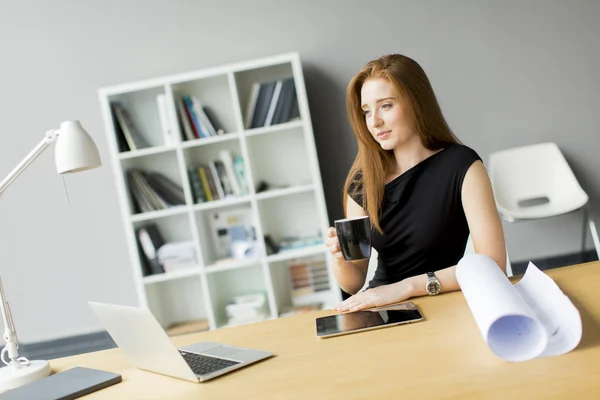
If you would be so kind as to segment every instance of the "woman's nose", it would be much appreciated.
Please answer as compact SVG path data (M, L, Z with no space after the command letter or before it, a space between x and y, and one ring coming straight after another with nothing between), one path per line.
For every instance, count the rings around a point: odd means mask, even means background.
M376 127L381 125L383 121L381 117L380 117L378 112L374 112L376 113L373 113L373 126L375 126Z

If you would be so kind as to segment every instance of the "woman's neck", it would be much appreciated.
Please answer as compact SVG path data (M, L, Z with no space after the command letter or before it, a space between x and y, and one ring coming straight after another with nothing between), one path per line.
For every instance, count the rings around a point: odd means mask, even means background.
M394 159L390 173L394 176L398 176L402 174L441 150L430 150L424 147L419 137L415 135L414 139L404 143L400 146L394 149L393 148Z

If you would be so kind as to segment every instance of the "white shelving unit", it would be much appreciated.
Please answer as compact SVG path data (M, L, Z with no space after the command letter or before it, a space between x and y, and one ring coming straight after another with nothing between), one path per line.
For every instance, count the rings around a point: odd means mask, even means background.
M165 328L175 323L199 319L207 319L211 330L227 325L225 307L233 297L256 291L266 292L270 318L278 318L284 309L292 305L291 286L287 267L290 261L321 257L327 262L330 291L315 292L315 299L329 306L341 300L340 291L331 272L331 259L324 244L267 254L263 236L268 233L275 241L290 236L306 236L320 234L324 240L329 226L300 59L296 52L277 56L99 89L99 97L109 146L133 275L140 305L149 308ZM244 196L194 204L186 167L215 158L222 149L243 157L250 193ZM259 246L259 255L256 259L224 262L218 261L207 218L212 211L240 208L250 208ZM300 119L268 127L245 129L243 119L253 83L271 81L292 76L294 80ZM143 276L135 230L149 221L157 225L166 241L193 240L200 261L197 266L157 275ZM166 94L170 129L182 138L175 99L183 93L196 96L211 108L225 130L223 135L186 141L180 140L175 144L165 145L156 99L157 94ZM135 214L132 198L127 187L126 172L131 168L160 172L182 187L187 204L162 210ZM113 101L121 102L151 146L140 150L120 152L110 106ZM256 193L256 186L261 180L285 187Z

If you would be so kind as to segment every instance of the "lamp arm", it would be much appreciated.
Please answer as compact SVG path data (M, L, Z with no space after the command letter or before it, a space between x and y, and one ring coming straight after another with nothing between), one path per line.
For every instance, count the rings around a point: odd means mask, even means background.
M0 184L0 195L19 177L21 173L25 171L33 161L39 157L43 152L48 147L57 139L59 132L58 130L49 130L41 141L9 174Z
M5 329L3 338L7 345L2 350L0 356L0 360L5 364L17 367L20 365L26 365L30 362L26 358L18 356L18 339L11 311L4 292L1 279L0 280L0 308ZM0 184L0 194L2 194L47 148L58 138L59 130L48 130L44 137L30 153L16 166ZM9 361L5 360L6 352L8 356Z

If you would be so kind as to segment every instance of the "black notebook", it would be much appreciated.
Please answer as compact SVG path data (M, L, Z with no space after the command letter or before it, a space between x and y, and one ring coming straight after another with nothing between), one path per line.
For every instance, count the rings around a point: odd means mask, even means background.
M71 369L53 374L47 377L0 394L0 400L69 400L78 398L122 381L122 375L105 371L82 367L76 367Z

